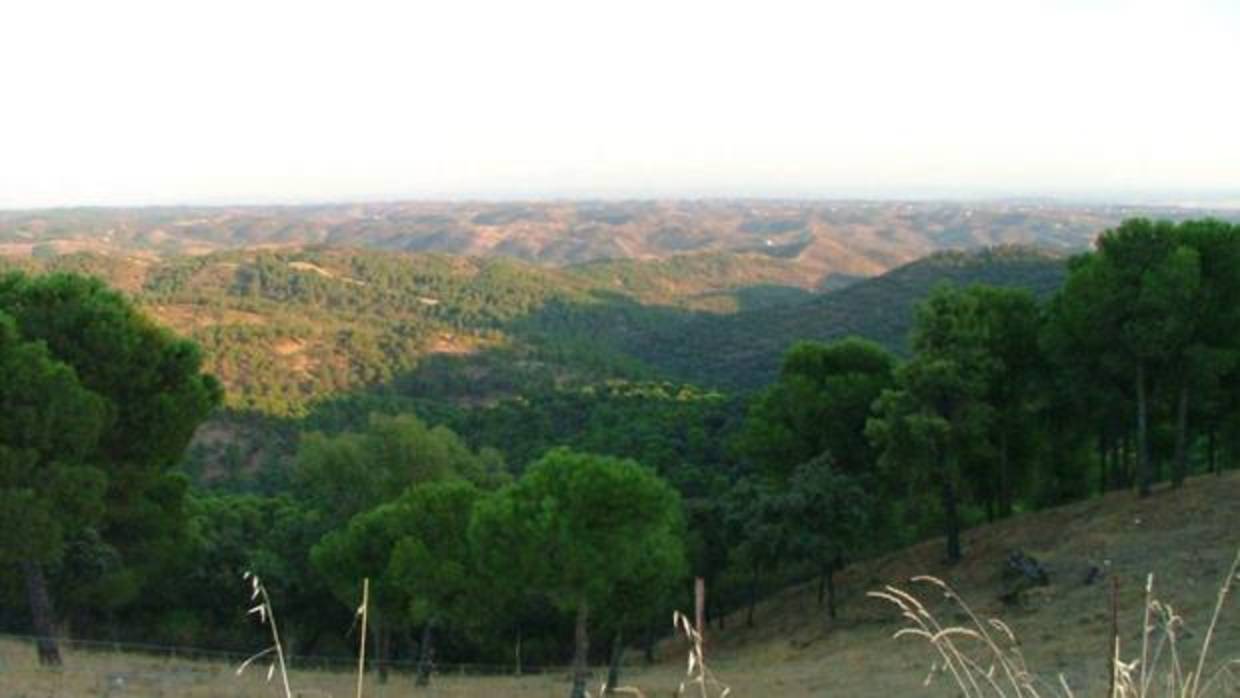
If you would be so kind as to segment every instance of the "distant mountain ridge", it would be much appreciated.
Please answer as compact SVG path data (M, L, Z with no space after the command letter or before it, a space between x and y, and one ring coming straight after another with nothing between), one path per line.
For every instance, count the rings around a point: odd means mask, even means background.
M317 246L510 257L545 266L561 266L603 260L662 260L684 254L743 253L762 257L784 268L783 283L804 288L832 288L857 278L873 276L944 249L970 249L1009 244L1029 244L1059 250L1083 249L1103 230L1133 216L1176 218L1210 216L1209 210L1158 207L1059 204L1041 201L959 202L778 201L770 200L674 200L666 201L409 202L299 206L173 207L124 209L88 208L0 212L0 256L48 256L87 251L157 258L208 253L241 248L277 248ZM1237 217L1237 211L1218 211L1219 217Z

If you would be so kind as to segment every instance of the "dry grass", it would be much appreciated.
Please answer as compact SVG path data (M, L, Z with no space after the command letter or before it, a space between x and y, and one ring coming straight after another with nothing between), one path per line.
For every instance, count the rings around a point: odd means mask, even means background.
M917 637L929 644L938 655L924 683L928 686L936 674L947 674L966 698L1074 698L1074 692L1062 673L1052 678L1030 672L1013 631L998 618L982 619L947 583L933 576L914 577L913 582L928 584L964 613L968 620L966 624L944 626L917 596L892 586L868 594L898 607L906 624L893 637ZM1240 677L1233 670L1240 666L1240 660L1223 661L1212 668L1209 664L1210 650L1222 612L1240 569L1239 551L1219 588L1216 605L1195 660L1181 655L1180 640L1184 631L1184 621L1170 605L1153 597L1153 574L1147 578L1139 657L1124 661L1119 636L1115 635L1109 693L1112 698L1203 698L1213 695L1235 695L1240 686Z
M1054 675L1063 672L1079 695L1106 695L1111 649L1111 583L1119 582L1119 618L1131 621L1144 613L1146 574L1156 571L1158 587L1173 599L1188 632L1181 639L1181 647L1195 656L1216 603L1216 593L1240 538L1240 471L1222 475L1193 478L1180 490L1160 490L1144 501L1125 491L1051 510L1018 516L964 533L965 561L954 566L943 563L943 539L931 540L887 556L852 565L837 577L842 616L833 623L817 608L813 583L787 588L758 604L755 628L745 628L743 610L727 619L726 631L711 627L708 649L722 675L731 680L735 695L748 695L734 671L723 671L723 662L738 662L770 676L769 665L785 666L784 684L797 687L786 695L814 695L815 687L844 686L846 695L923 695L924 650L911 643L890 643L893 615L888 603L867 598L866 592L927 574L946 581L983 617L1002 617L1012 628L1029 665ZM1036 557L1050 573L1051 585L1029 590L1015 606L1003 602L1005 557L1015 549ZM1240 657L1240 632L1225 632L1213 638L1213 657ZM960 609L935 599L930 609L949 626L969 621ZM1120 625L1124 650L1140 646L1142 632L1139 621ZM1089 585L1085 581L1092 566L1102 570L1102 578Z
M1181 655L1178 643L1184 627L1184 621L1169 604L1164 603L1153 597L1153 575L1149 576L1147 583L1142 645L1140 658L1125 663L1121 658L1118 641L1114 659L1113 698L1153 698L1159 696L1170 698L1201 698L1212 694L1213 689L1233 696L1240 691L1240 677L1235 670L1240 667L1240 659L1226 660L1211 669L1208 663L1215 634L1227 600L1240 572L1240 553L1239 551L1218 591L1215 608L1195 662ZM1160 657L1167 660L1160 666Z
M258 575L246 570L243 576L244 580L250 582L252 589L251 602L258 602L247 613L251 615L257 615L260 623L269 629L272 639L272 645L244 660L236 670L238 676L242 675L248 666L265 657L272 656L267 673L267 679L269 683L278 668L285 698L293 698L289 681L284 649L279 635L277 622L269 596Z
M145 656L134 652L64 648L65 670L39 669L33 646L24 642L0 639L0 698L119 698L132 695L144 698L276 698L284 695L278 679L266 680L266 667L236 676L237 661ZM373 671L367 673L365 692L366 698L440 698L566 698L572 685L569 667L543 674L475 676L448 672L436 674L431 687L415 688L415 669L411 666L392 670L388 682L379 684ZM732 686L732 695L753 698L807 698L829 692L843 696L886 695L870 689L885 685L882 674L862 672L843 677L824 681L819 678L821 668L798 662L780 665L734 658L711 662L709 667ZM293 659L289 667L289 680L294 698L354 698L356 687L355 667L343 659L329 669L313 670ZM641 664L625 667L626 685L617 695L650 698L672 698L685 678L685 663L678 661L646 666ZM598 668L590 692L597 697L606 668ZM701 694L686 690L686 698L697 698ZM834 691L836 685L853 687L847 690ZM903 682L916 688L916 680ZM914 672L900 671L908 677Z
M969 619L969 624L946 626L914 595L892 586L882 591L870 592L871 596L891 603L899 609L907 625L894 633L896 639L908 636L924 639L937 653L939 657L931 666L923 685L929 686L937 673L949 674L966 698L982 698L989 695L1036 698L1042 696L1073 696L1061 676L1059 686L1045 684L1043 679L1029 671L1014 634L1002 620L993 618L983 621L943 580L923 575L912 580L933 585L960 608Z
M0 656L4 669L0 674L0 695L4 698L79 698L137 696L144 698L272 698L285 695L278 680L266 681L266 670L236 675L234 662L145 657L125 652L66 651L66 670L38 669L33 647L17 642L0 642ZM475 698L564 698L570 685L568 673L524 677L436 675L434 686L416 689L414 671L393 671L385 684L377 682L372 674L368 677L365 695L369 698L407 698L411 696ZM298 669L294 663L288 675L294 698L354 698L357 678L349 667L321 671ZM666 691L651 695L669 695Z
M683 635L689 645L685 680L680 683L676 695L682 695L687 692L699 694L701 698L727 698L731 691L730 687L719 680L706 664L703 637L700 631L696 629L685 615L677 611L673 616L673 624L679 633Z

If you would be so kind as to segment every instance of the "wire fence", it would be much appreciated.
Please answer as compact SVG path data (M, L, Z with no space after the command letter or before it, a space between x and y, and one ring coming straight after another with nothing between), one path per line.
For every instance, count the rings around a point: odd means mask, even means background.
M281 678L265 656L238 674L238 668L252 655L192 647L63 639L58 641L64 662L58 667L40 667L34 636L0 635L0 698L134 697L171 698L264 698L284 695ZM373 698L394 698L398 696L508 697L521 698L561 697L567 694L572 671L568 666L524 666L518 676L513 665L435 663L430 687L414 689L417 662L408 659L386 662L386 680L380 681L378 665L368 659L363 695ZM293 656L288 663L289 681L293 695L303 698L340 698L356 696L357 658L338 656ZM606 670L596 668L592 684L600 681Z
M90 640L71 638L57 638L56 642L61 651L89 655L117 653L127 656L174 660L233 663L239 665L255 654L251 652L202 648L192 646L134 642ZM568 671L571 667L567 664L555 665L522 664L519 668L513 663L460 663L435 661L433 666L435 673L477 676L542 674ZM339 670L356 671L357 656L337 655L298 655L286 654L286 659L307 670L330 671ZM0 633L0 642L35 647L38 636ZM419 662L416 658L398 658L385 661L385 666L394 671L415 670ZM373 665L376 660L371 656L366 660ZM4 653L0 652L0 662Z

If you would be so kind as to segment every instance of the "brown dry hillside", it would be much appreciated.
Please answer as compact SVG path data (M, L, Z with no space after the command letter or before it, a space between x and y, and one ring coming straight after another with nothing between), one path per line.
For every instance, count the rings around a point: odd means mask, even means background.
M0 256L45 257L85 251L167 256L194 255L240 248L279 248L308 245L509 257L554 266L608 259L661 259L684 253L753 253L786 263L789 281L810 278L830 289L851 278L873 276L939 250L977 248L1005 244L1032 244L1062 250L1083 248L1101 231L1129 217L1178 218L1212 215L1235 218L1235 212L1160 207L1089 205L1050 201L817 201L739 200L436 202L426 201L297 206L163 207L128 209L86 208L0 212Z
M943 676L936 679L937 689L920 688L933 659L931 648L914 639L891 640L898 613L887 603L865 597L866 592L892 583L932 602L945 625L965 621L929 585L909 583L911 576L930 574L948 581L981 615L1002 617L1014 629L1031 669L1053 680L1063 672L1078 696L1104 694L1111 619L1109 609L1112 578L1118 579L1122 655L1130 659L1138 654L1146 575L1153 573L1155 595L1172 605L1185 621L1181 652L1195 658L1216 602L1217 592L1240 546L1240 471L1220 476L1201 476L1177 490L1163 489L1145 501L1126 491L973 529L964 536L965 561L950 568L943 563L942 539L932 540L903 551L849 567L840 577L843 605L839 622L829 623L817 607L812 583L789 589L759 604L754 628L745 628L743 611L728 619L726 631L711 630L711 651L718 657L720 673L732 672L740 695L808 696L813 695L956 695ZM1050 585L1024 592L1016 605L1000 599L1012 586L1002 575L1006 558L1015 549L1036 557L1050 574ZM1227 599L1211 657L1240 659L1240 596ZM1103 570L1102 579L1086 584L1091 565Z

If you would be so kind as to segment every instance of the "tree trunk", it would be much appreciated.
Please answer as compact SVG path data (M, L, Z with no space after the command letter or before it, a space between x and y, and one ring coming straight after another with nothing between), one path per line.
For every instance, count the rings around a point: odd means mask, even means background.
M1012 513L1012 504L1009 445L1007 429L1001 427L1000 434L998 501L998 518L1009 518Z
M1131 434L1126 434L1121 445L1122 449L1121 453L1122 465L1121 473L1122 479L1117 488L1128 489L1132 487L1135 482L1135 451Z
M1186 479L1188 468L1187 457L1189 389L1186 384L1180 388L1177 407L1176 426L1175 458L1172 478L1174 487L1181 487Z
M948 471L946 460L946 455L940 446L938 456L940 477L942 478L942 490L941 494L944 513L944 520L946 540L947 563L955 563L961 560L960 527L956 489Z
M376 642L376 647L375 660L379 683L386 683L388 679L388 662L390 654L391 631L385 626L376 624L375 628Z
M1139 483L1138 488L1139 496L1146 497L1151 494L1153 476L1150 459L1148 439L1148 410L1146 390L1146 372L1144 362L1138 362L1136 377L1137 405L1137 466Z
M1216 475L1221 475L1221 471L1218 467L1216 444L1216 429L1212 427L1209 431L1207 440L1208 444L1208 467L1210 472Z
M644 634L643 645L644 660L647 665L653 665L655 662L655 645L660 636L661 631L654 626L648 626Z
M817 590L817 606L820 610L824 604L826 579L829 573L829 563L823 560L820 566Z
M1105 430L1099 432L1098 439L1099 475L1098 485L1100 495L1106 493L1108 485L1108 474L1110 462L1110 455L1109 444Z
M522 634L521 629L519 626L517 629L514 650L514 657L515 663L514 672L516 676L521 676L523 671L522 662Z
M322 634L322 630L318 628L312 628L309 636L302 649L302 654L308 656L312 656L316 647L321 639Z
M757 590L759 579L759 570L755 567L752 572L749 588L746 626L750 628L754 627L754 615L757 599Z
M1115 459L1113 466L1112 481L1112 489L1118 490L1127 488L1126 482L1129 453L1128 444L1129 439L1127 435L1122 435L1117 439Z
M419 659L416 672L415 686L424 687L429 685L433 655L433 630L434 618L425 622L419 646Z
M609 666L609 670L605 688L605 694L612 694L619 685L619 675L623 653L622 634L618 629L613 638Z
M719 627L719 611L718 607L714 602L714 594L707 596L706 603L706 623L707 627ZM714 589L714 581L711 579L706 579L706 589Z
M584 698L588 676L588 655L589 649L588 626L588 604L584 599L579 601L576 614L575 629L575 638L573 662L573 680L570 698Z
M828 615L829 619L833 621L837 618L836 597L836 593L834 581L834 575L836 571L840 566L840 562L838 558L829 565L826 574L827 598Z
M36 639L39 663L45 666L60 666L62 661L54 631L54 613L42 567L39 563L31 561L21 563L26 588L33 628Z
M1108 437L1108 473L1107 478L1104 484L1103 493L1113 489L1119 488L1119 484L1122 479L1123 460L1122 439L1112 434Z

